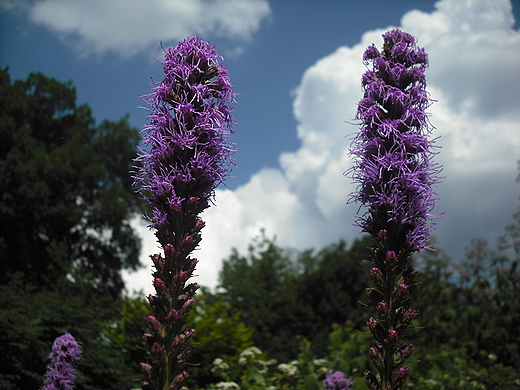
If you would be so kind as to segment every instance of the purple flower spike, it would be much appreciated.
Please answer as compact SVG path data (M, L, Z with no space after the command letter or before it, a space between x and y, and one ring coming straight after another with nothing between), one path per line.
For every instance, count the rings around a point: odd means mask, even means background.
M235 101L226 68L221 64L221 58L213 47L197 37L192 37L179 43L176 47L166 50L163 63L164 77L159 83L152 85L152 93L144 98L151 107L148 124L142 129L145 133L140 155L135 161L142 163L134 177L141 193L151 208L151 213L148 217L164 253L151 256L154 265L153 282L156 294L148 297L152 313L146 318L151 332L144 334L153 358L152 362L140 364L145 378L142 383L143 389L181 389L188 375L182 366L190 350L187 343L194 330L187 326L187 317L193 306L193 298L198 288L196 284L187 282L194 272L197 260L190 255L201 240L201 230L205 224L198 215L209 206L215 189L228 173L233 162L231 156L233 149L227 142L227 138L232 131L233 119L230 112Z
M67 333L55 339L53 344L52 351L49 357L50 362L47 367L46 377L44 386L40 389L45 390L72 390L75 386L74 382L76 371L73 365L78 362L82 351L80 346L76 341L73 336Z
M336 371L326 376L328 377L323 381L324 390L350 390L353 383L352 378L347 378L343 372Z
M365 52L363 58L368 68L361 81L364 91L364 98L359 102L356 119L362 120L360 132L354 140L350 154L354 157L354 165L350 172L358 188L350 200L359 202L368 209L359 219L357 224L374 238L375 244L370 248L372 265L370 272L375 286L369 290L370 301L378 313L378 319L370 318L368 325L377 342L381 344L382 356L372 354L372 360L380 372L379 378L370 373L365 374L369 389L402 389L408 372L402 365L406 359L400 359L404 347L400 342L404 332L417 313L411 307L409 291L417 272L408 267L408 258L413 253L425 249L434 216L430 214L437 199L432 189L433 185L439 182L440 167L432 162L434 141L428 138L432 129L425 111L432 102L427 94L424 72L429 64L425 50L416 47L415 37L399 30L391 30L383 35L384 43L380 51L373 44Z

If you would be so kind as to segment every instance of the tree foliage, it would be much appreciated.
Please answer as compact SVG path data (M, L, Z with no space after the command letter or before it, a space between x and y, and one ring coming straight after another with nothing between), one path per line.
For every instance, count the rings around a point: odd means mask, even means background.
M297 354L300 341L296 335L312 341L315 352L323 354L326 350L330 331L333 323L343 323L349 319L358 327L364 325L365 318L361 315L359 301L364 298L364 291L368 282L366 266L362 260L367 256L368 239L357 240L349 250L343 240L324 248L315 254L311 251L298 252L281 248L262 234L250 247L248 256L242 256L236 251L224 262L220 277L221 294L225 296L233 310L242 312L241 319L256 330L253 339L256 346L273 354L276 358L284 360Z
M123 288L120 269L138 267L139 241L129 224L130 213L138 208L128 172L139 138L138 130L130 128L126 117L117 122L105 121L96 126L90 108L86 105L76 106L75 88L69 83L62 83L35 72L24 81L19 80L12 83L6 69L0 72L0 215L2 222L0 226L0 283L4 284L20 272L25 281L43 289L52 289L69 278L88 278L92 284L116 297Z
M7 69L0 69L0 221L0 340L3 352L0 358L0 389L35 389L41 385L47 357L54 339L68 331L85 347L79 366L78 387L84 389L112 389L131 386L132 372L126 365L121 351L114 347L102 333L107 323L118 319L123 285L120 271L124 268L135 269L138 265L140 242L129 223L131 215L140 208L128 173L139 137L139 132L129 126L127 116L116 122L106 120L97 125L87 104L77 106L75 89L70 82L62 83L38 73L30 74L26 80L11 81Z

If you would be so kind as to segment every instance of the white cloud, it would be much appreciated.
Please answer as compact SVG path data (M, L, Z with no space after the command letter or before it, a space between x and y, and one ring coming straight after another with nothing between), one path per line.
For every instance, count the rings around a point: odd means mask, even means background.
M520 66L520 33L512 29L511 5L506 1L477 1L445 0L438 3L431 14L412 10L403 16L400 28L414 35L429 54L431 66L426 75L432 97L439 101L430 108L432 124L437 127L433 135L442 137L437 143L442 146L437 160L444 165L445 181L436 189L441 198L436 211L447 213L434 232L441 246L458 255L472 236L493 237L500 233L517 206L516 161L520 156L520 103L518 70ZM254 175L249 182L235 191L217 190L216 205L203 215L207 222L200 251L200 283L214 287L222 259L228 256L233 246L243 253L253 238L263 226L270 237L276 235L279 245L299 248L320 247L343 237L351 240L358 235L358 229L352 226L358 205L344 205L354 187L342 173L351 166L347 151L351 143L345 136L358 130L347 122L355 118L356 104L361 97L360 78L365 69L361 61L363 50L373 43L381 47L384 29L365 33L358 44L352 47L341 47L306 71L296 92L294 103L294 114L299 124L297 130L301 143L300 150L280 155L280 170L263 170Z
M88 0L45 0L34 3L29 12L30 19L60 34L65 41L73 46L80 55L101 54L113 52L127 58L143 50L156 51L161 41L165 44L182 40L191 35L197 35L204 37L209 34L219 37L229 38L238 41L246 41L259 29L261 21L271 13L269 5L266 0L239 0L235 1L217 0L193 0L189 1L173 0Z
M402 26L410 33L418 37L421 43L427 50L430 60L430 69L427 75L429 84L440 89L444 97L454 109L468 112L485 120L498 118L503 114L508 115L520 106L520 77L517 76L520 62L520 35L510 27L515 24L509 0L494 0L486 1L474 0L472 1L445 1L437 3L437 10L431 14L415 11L407 13L402 19Z

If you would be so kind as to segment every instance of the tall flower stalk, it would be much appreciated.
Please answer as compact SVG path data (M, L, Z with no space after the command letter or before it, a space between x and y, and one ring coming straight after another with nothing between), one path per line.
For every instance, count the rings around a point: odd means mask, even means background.
M164 77L159 83L152 85L152 93L144 98L151 105L150 122L144 128L143 148L137 160L141 165L134 177L151 209L149 218L163 253L151 255L154 267L153 282L156 294L148 297L152 312L146 319L151 331L144 336L151 350L151 361L140 365L145 377L142 383L143 389L166 390L180 389L188 376L183 366L190 349L187 342L195 331L187 325L187 317L195 302L193 298L198 288L197 284L188 282L198 261L190 255L201 240L201 230L205 224L198 215L208 207L216 187L230 171L232 149L226 140L232 129L233 119L230 113L235 99L226 69L221 63L221 58L213 47L197 37L192 37L179 43L176 47L166 50L163 63Z
M373 45L366 49L363 58L368 69L362 77L364 97L358 104L357 119L361 120L360 132L353 142L351 152L355 162L350 173L358 188L351 198L367 208L366 213L358 219L358 225L375 239L375 243L370 249L370 274L374 285L366 291L377 314L366 322L375 340L369 351L369 355L379 375L369 372L365 374L367 385L370 390L401 390L410 371L404 364L412 352L412 345L403 342L403 335L418 312L412 308L410 294L417 272L409 266L409 255L425 248L431 225L431 211L436 201L432 188L439 180L440 167L432 162L434 141L429 138L432 128L425 112L431 101L426 91L425 71L428 65L427 53L421 48L417 48L415 37L396 29L383 34L384 43L381 52Z
M79 361L82 350L80 345L78 344L73 336L67 333L55 339L52 347L52 351L49 356L50 361L47 367L44 386L40 390L73 390L75 387L75 378L76 372L74 365Z

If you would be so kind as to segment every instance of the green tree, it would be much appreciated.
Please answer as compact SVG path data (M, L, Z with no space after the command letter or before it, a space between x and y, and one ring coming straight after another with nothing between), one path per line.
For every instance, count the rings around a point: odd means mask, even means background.
M371 244L371 238L366 236L354 241L350 249L348 248L346 242L342 240L325 247L315 255L315 261L318 265L314 271L302 276L298 286L297 295L300 306L305 306L309 317L305 330L302 335L312 341L314 350L318 356L325 356L329 340L329 334L333 329L333 324L343 325L348 321L352 327L359 330L363 328L369 316L367 309L361 302L367 301L365 291L369 284L367 263L362 260L369 258L367 249Z
M139 139L138 130L130 128L126 117L117 122L104 121L96 127L88 105L75 106L75 90L70 83L62 83L38 73L29 75L26 81L11 82L6 69L0 71L0 217L2 221L0 228L0 283L5 284L17 273L22 273L25 281L43 289L52 289L74 277L88 278L95 287L117 297L123 287L120 271L123 267L135 269L139 265L138 258L140 243L129 224L130 213L137 210L138 204L131 188L132 183L128 173Z
M477 238L471 240L465 251L465 260L455 264L440 248L433 252L424 252L413 259L420 269L419 282L415 298L419 314L415 324L419 329L411 334L416 353L412 357L413 375L417 388L434 389L498 388L503 389L518 389L518 370L520 366L520 282L520 274L517 269L518 255L515 249L519 247L517 232L520 228L519 213L515 213L514 223L507 226L504 235L498 237L495 247L489 245L485 240Z
M124 286L120 271L124 268L137 269L140 242L129 223L130 216L141 208L131 187L132 181L128 174L139 138L139 131L129 126L127 116L117 122L103 121L97 126L87 105L76 106L76 94L71 82L63 83L38 73L30 74L26 80L11 81L7 69L0 69L0 221L0 341L3 353L0 358L0 387L7 389L34 389L41 385L46 362L54 338L68 331L84 346L77 383L79 389L112 389L131 386L131 370L127 369L122 353L102 334L107 322L117 321L122 303L120 297Z
M219 382L218 377L211 369L216 358L223 358L227 361L237 364L239 353L252 345L253 328L245 325L240 319L240 312L233 312L230 306L223 297L214 298L207 292L203 292L198 296L194 311L190 315L190 321L196 330L191 340L192 352L188 358L190 362L188 384L190 389L203 388L209 384Z
M281 248L273 241L262 235L251 245L247 256L242 256L236 251L224 262L220 277L220 285L226 298L233 309L242 312L241 320L256 330L253 339L255 345L280 361L292 360L298 353L301 337L312 341L313 352L320 356L327 355L328 336L334 323L342 324L349 319L357 326L363 326L366 318L360 314L363 309L359 302L363 298L368 281L366 264L362 260L367 257L368 239L356 240L349 250L343 240L329 246L314 254L311 250L300 252Z
M285 358L284 354L288 352L298 352L298 342L291 332L291 324L295 323L301 312L295 301L295 280L298 274L297 265L290 256L294 253L280 248L271 240L267 239L262 231L261 236L254 240L254 244L250 245L248 256L244 257L234 250L228 260L224 261L220 276L220 285L227 300L235 312L241 312L241 319L245 324L254 328L255 332L253 339L254 345L273 354L277 358Z

